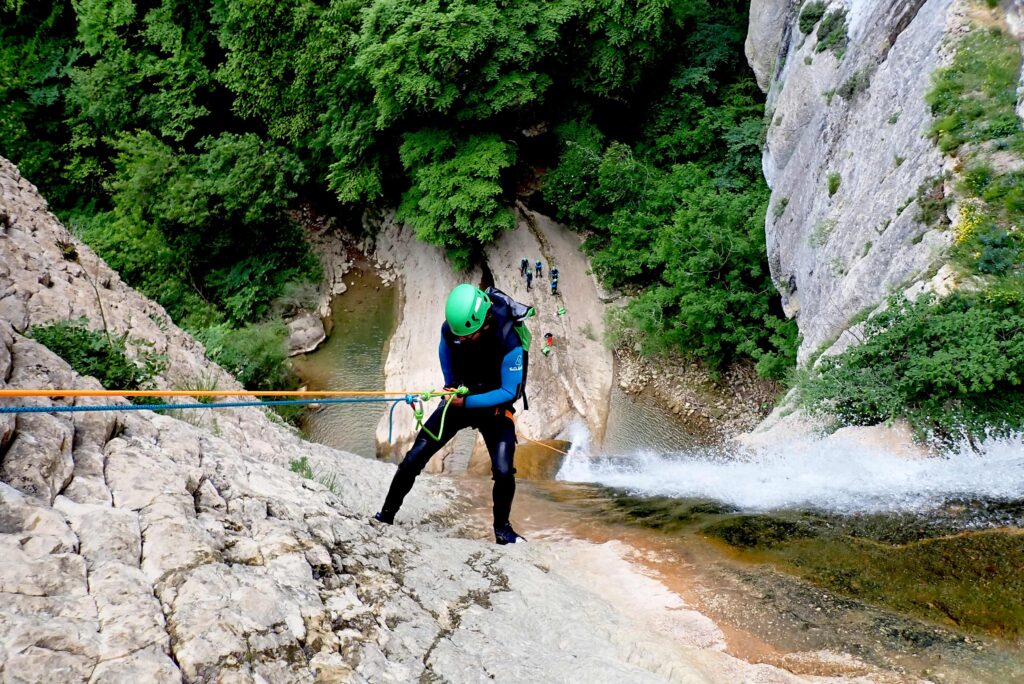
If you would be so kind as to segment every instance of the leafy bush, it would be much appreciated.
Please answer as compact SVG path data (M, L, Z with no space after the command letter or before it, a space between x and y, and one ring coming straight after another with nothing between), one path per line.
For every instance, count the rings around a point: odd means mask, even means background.
M867 90L870 85L870 81L873 71L871 67L864 67L856 71L842 84L836 90L836 94L848 101L852 101L861 93Z
M1018 228L1024 224L1024 171L999 172L989 158L992 151L1004 150L1019 157L1024 154L1024 129L1016 113L1018 76L1022 60L1016 41L1002 29L993 27L973 31L963 38L949 67L938 70L933 77L933 86L926 97L936 118L929 133L944 152L968 159L961 180L954 187L961 199L959 219L954 227L955 235L953 257L964 271L1020 281L1024 276L1024 237ZM943 198L943 218L951 198Z
M847 9L837 9L827 13L820 23L816 34L818 42L815 48L815 52L831 51L840 59L844 56L847 43Z
M782 197L777 201L773 207L772 211L774 218L779 219L784 214L789 202L789 197Z
M137 390L149 388L151 380L165 368L166 360L158 355L146 352L139 354L139 364L128 357L125 342L127 337L111 337L99 331L89 329L87 319L83 318L75 321L64 321L42 326L32 326L28 335L62 358L80 375L95 377L106 389Z
M949 220L947 213L948 208L952 202L952 198L945 193L945 183L947 176L943 175L937 175L925 179L918 187L915 198L918 204L918 211L915 217L917 221L928 227L949 226Z
M1022 58L1017 41L1007 33L997 28L975 30L962 39L951 65L936 71L933 77L933 87L925 97L936 119L928 132L944 153L953 153L966 143L978 143L988 141L999 141L1019 153L1024 153L1024 129L1015 113L1018 86Z
M259 324L249 324L239 329L233 329L223 324L209 328L199 334L210 358L233 374L250 390L267 390L297 387L296 378L287 363L287 328L281 321Z
M840 187L841 179L840 174L836 172L830 172L827 176L827 183L828 193L830 197L834 195Z
M818 22L824 15L826 7L826 3L821 0L813 0L805 4L800 13L798 23L799 30L803 34L809 34Z
M413 185L404 195L396 217L411 226L420 240L446 248L458 268L469 267L472 244L476 241L490 242L500 231L514 228L514 220L503 194L500 175L516 161L513 149L495 135L473 136L463 140L455 139L446 130L428 129L407 135L400 151L402 162L413 178Z
M951 442L964 433L978 435L988 430L1002 432L1024 428L1024 298L1020 291L994 291L979 294L957 293L941 300L925 295L912 303L900 298L890 300L888 308L865 323L866 342L822 361L800 387L801 400L814 412L833 415L843 424L869 425L905 416L920 436L929 436L939 442Z

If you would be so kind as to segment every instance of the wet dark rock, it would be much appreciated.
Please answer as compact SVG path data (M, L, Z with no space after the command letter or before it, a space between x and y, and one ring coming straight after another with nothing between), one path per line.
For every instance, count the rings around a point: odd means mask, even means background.
M761 516L748 515L732 518L704 527L703 531L739 548L771 548L786 541L815 537L816 533L812 526L804 522Z

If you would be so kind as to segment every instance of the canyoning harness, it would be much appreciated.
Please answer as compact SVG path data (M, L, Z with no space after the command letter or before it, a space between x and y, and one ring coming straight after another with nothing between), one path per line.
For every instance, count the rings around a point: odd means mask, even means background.
M516 358L516 364L522 367L522 375L508 405L523 397L523 410L529 409L525 393L532 336L526 325L526 319L537 314L534 308L519 302L500 290L490 287L485 292L491 304L489 312L491 323L481 337L470 342L460 338L447 322L441 326L442 347L441 354L442 367L450 363L450 373L446 370L446 382L466 386L471 394L477 395L494 390L502 385L502 363L505 356L515 349L521 349L521 358Z

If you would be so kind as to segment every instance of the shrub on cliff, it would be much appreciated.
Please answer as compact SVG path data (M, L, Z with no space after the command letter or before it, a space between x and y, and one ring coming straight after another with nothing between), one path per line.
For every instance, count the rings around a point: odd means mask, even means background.
M949 443L964 434L971 435L1024 429L1024 294L1018 290L994 290L983 293L956 293L942 299L924 295L914 302L893 298L886 310L868 320L865 327L866 342L822 361L803 382L799 389L802 400L813 412L835 416L843 424L869 425L906 416L919 435Z
M209 357L234 375L250 390L270 390L295 387L297 383L293 372L287 362L287 328L281 321L275 321L261 324L249 324L237 330L223 324L201 331L199 337L205 346Z
M75 321L63 321L41 326L32 326L28 335L45 346L63 359L80 375L95 377L106 389L138 390L148 388L152 378L164 369L166 360L150 352L144 352L138 355L138 363L129 358L126 347L126 337L110 336L101 331L92 330L87 327L87 320L83 318Z
M813 0L804 5L799 15L798 25L799 29L802 34L809 34L814 28L820 19L824 16L826 8L826 3L821 0Z

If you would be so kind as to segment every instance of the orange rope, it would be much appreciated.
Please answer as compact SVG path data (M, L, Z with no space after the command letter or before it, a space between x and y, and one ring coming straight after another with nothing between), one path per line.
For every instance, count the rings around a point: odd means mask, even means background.
M561 450L549 445L539 441L531 439L528 437L517 431L518 436L527 441L533 443L551 450L556 452L560 454L568 456L568 452Z
M335 396L389 396L422 395L428 392L378 391L280 391L212 390L141 390L135 391L113 390L71 390L49 389L0 389L0 397L97 397L120 396L153 397L193 397L204 396L208 397L227 396L297 396L301 397L312 396L326 397ZM429 395L438 396L454 393L430 391Z

